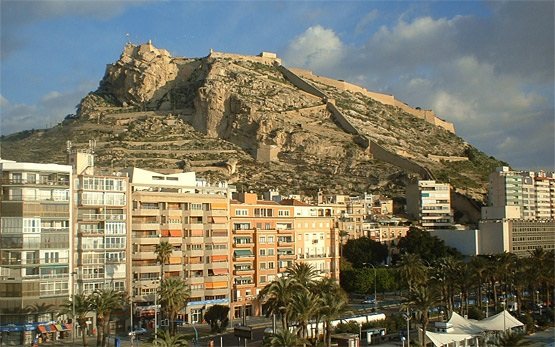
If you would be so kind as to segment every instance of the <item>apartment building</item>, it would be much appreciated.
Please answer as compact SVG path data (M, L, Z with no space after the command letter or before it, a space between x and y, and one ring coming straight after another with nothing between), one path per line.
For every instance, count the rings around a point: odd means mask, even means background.
M189 323L200 323L207 308L215 304L228 304L230 295L230 264L229 203L230 195L233 188L225 183L211 185L204 181L197 180L194 172L165 174L135 168L127 170L132 188L132 270L133 278L132 297L135 308L135 321L147 321L153 319L160 277L176 276L184 279L191 290L191 296L186 308L177 318ZM173 248L168 264L159 264L156 259L155 246L164 241L170 243Z
M555 173L551 172L517 171L512 170L508 167L499 167L489 176L488 197L488 207L497 208L517 206L520 207L520 218L527 219L555 219ZM502 214L498 218L503 218Z
M238 193L230 206L232 232L233 258L233 294L231 306L233 317L240 317L242 309L248 315L257 315L262 314L260 304L255 298L262 288L278 277L296 262L304 262L312 265L323 276L339 278L338 235L334 228L331 208L319 207L306 204L294 199L286 199L279 202L258 199L255 193Z
M339 280L339 233L334 224L333 209L323 206L309 205L293 199L288 199L281 202L282 206L292 206L294 215L295 241L295 247L297 251L297 261L303 262L313 266L322 276L334 278Z
M9 334L2 332L2 344L11 345L30 345L34 336L48 325L49 331L64 330L62 326L52 328L50 323L57 319L51 308L61 305L70 295L70 274L73 270L71 250L72 246L72 208L71 182L72 167L65 165L28 163L0 160L0 227L0 308L2 325L11 324Z
M130 268L130 248L131 243L129 199L130 193L128 178L120 173L104 172L94 167L94 153L90 150L70 150L69 157L69 162L72 166L74 174L74 209L73 220L75 228L74 256L75 278L76 291L80 293L89 294L98 289L107 288L128 292L131 283Z
M450 189L449 183L441 183L431 180L420 180L415 183L407 185L406 191L407 207L407 212L413 219L418 220L421 227L428 230L449 228L454 224L453 213L451 208Z
M347 195L324 195L319 193L317 206L321 207L329 211L334 219L335 228L343 235L342 239L344 243L348 239L356 239L364 236L368 236L364 229L364 222L368 215L372 205L371 197L362 198L356 197L351 197Z

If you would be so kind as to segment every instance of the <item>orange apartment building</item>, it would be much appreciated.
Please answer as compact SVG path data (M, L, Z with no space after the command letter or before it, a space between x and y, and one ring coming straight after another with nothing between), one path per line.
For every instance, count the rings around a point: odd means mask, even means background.
M174 247L168 264L163 265L163 277L176 276L185 279L191 290L191 296L186 308L178 318L190 323L202 322L205 310L215 304L229 305L230 287L230 249L228 225L230 187L225 184L210 186L203 181L197 181L194 172L165 175L135 168L128 170L132 187L132 244L133 302L136 306L135 313L138 320L152 319L162 265L157 262L155 248L160 242L167 241Z
M315 206L310 206L295 200L285 200L280 203L273 201L258 200L257 195L252 193L239 193L230 204L230 214L232 234L232 261L233 273L231 310L234 319L240 317L243 308L246 315L262 315L260 304L255 298L261 289L283 273L290 266L297 262L311 263L324 276L339 277L337 249L338 244L331 209L326 216L322 208L319 216ZM314 215L307 215L297 212L302 205L302 210L308 207L315 209Z

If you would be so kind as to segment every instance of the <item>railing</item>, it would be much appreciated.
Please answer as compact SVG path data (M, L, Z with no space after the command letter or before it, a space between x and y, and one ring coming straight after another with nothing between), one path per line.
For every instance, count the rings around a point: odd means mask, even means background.
M105 220L110 221L122 221L126 220L126 215L124 214L84 214L77 217L84 221L101 221Z
M10 185L8 184L19 185L40 185L61 186L69 186L69 180L46 180L32 181L20 179L1 179L1 183L4 185Z

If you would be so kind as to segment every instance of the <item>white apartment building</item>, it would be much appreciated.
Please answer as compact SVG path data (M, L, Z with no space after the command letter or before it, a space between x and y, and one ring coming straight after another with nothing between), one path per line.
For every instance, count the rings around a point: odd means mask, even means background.
M441 183L431 180L419 180L418 182L408 185L406 190L407 208L407 213L413 218L419 221L420 225L425 229L443 229L451 227L454 221L451 207L450 190L450 185L447 183Z
M512 170L508 167L500 167L489 176L488 199L488 207L498 208L516 206L520 207L520 218L527 219L555 219L555 174L552 172L516 171ZM501 214L498 218L505 218Z
M71 179L72 167L67 165L28 163L0 160L0 299L1 325L12 324L9 334L2 333L2 345L30 345L37 332L46 329L43 324L49 324L57 318L48 307L61 305L71 294L70 275L72 271L72 208ZM53 327L52 338L56 336L57 328Z

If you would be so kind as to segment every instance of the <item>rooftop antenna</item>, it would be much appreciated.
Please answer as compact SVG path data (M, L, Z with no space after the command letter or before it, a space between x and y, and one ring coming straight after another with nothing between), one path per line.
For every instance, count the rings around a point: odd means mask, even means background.
M130 34L128 33L125 34L127 38L127 44L131 44L130 38Z

